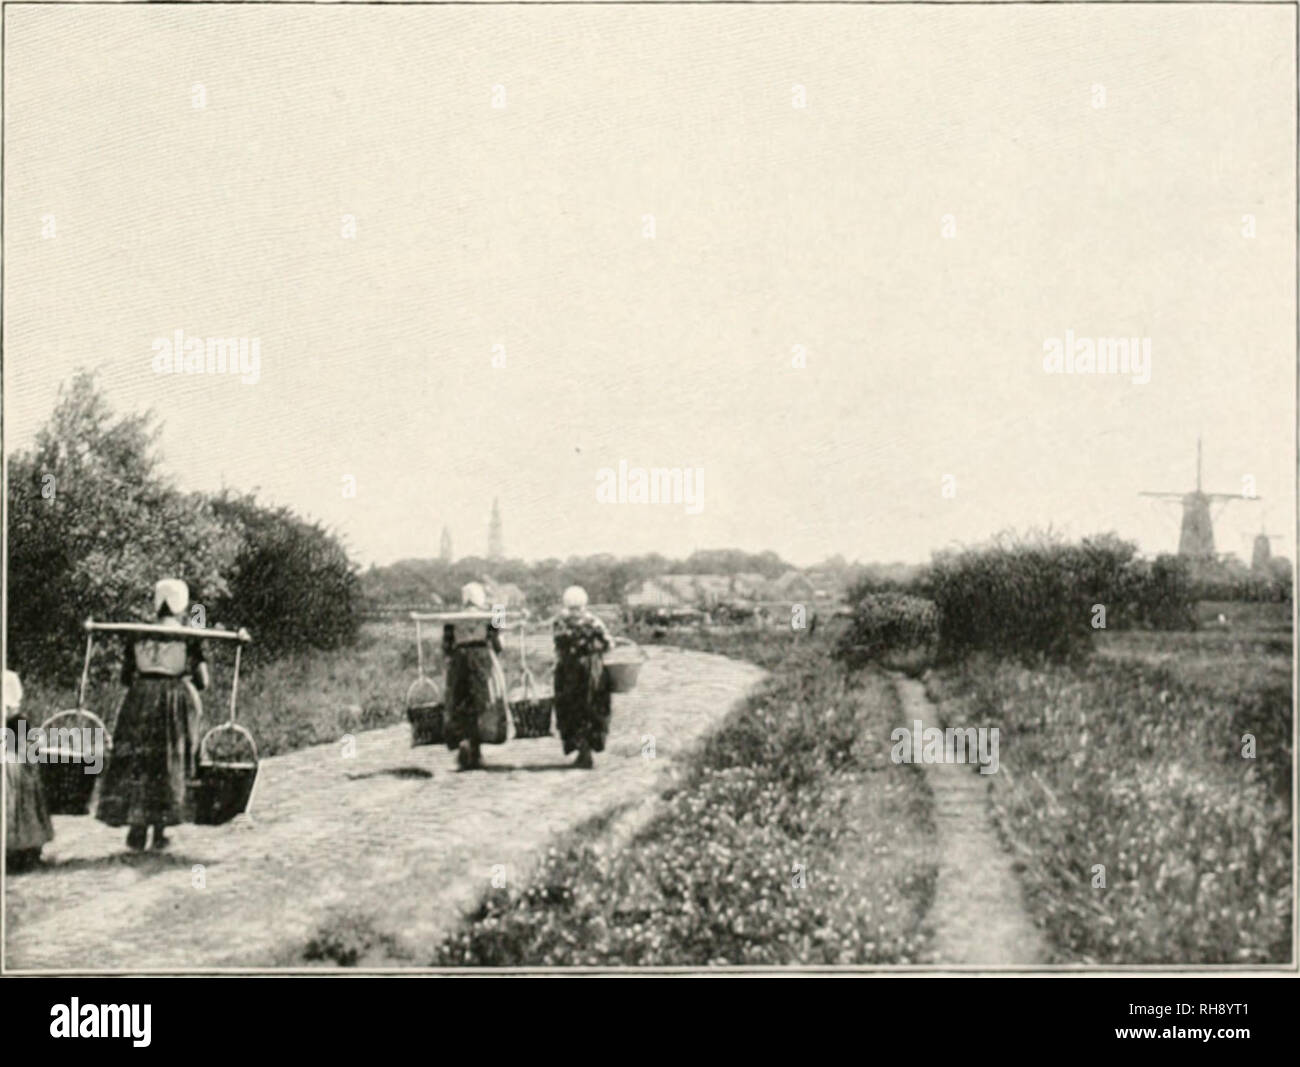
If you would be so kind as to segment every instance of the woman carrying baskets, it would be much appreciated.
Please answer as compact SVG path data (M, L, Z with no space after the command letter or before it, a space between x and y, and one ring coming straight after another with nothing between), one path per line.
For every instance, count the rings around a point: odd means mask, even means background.
M497 656L503 649L498 630L486 621L469 621L444 625L443 650L447 660L445 692L446 716L444 738L448 748L457 750L457 766L463 770L482 767L480 722L496 713L504 724L506 692L504 674ZM487 590L479 583L471 582L462 589L463 607L488 611Z
M603 751L611 713L610 693L603 666L603 653L609 650L613 642L603 621L587 609L588 595L580 586L570 586L563 594L564 612L555 620L553 634L556 652L555 679L554 685L556 721L566 755L576 749L578 754L573 766L589 770L593 765L592 753Z
M110 826L130 826L125 844L134 851L145 848L147 827L153 826L153 849L163 849L169 844L164 828L185 821L186 781L195 775L200 707L195 690L208 687L208 673L201 642L190 638L130 638L126 646L121 681L129 687L115 723L113 756L100 783L95 817ZM182 580L158 581L153 597L159 626L183 626L182 616L188 605L188 588Z
M39 861L41 849L55 836L46 805L38 767L25 762L26 753L13 750L6 743L4 755L6 819L5 853L6 869L13 873L30 869ZM19 714L23 693L21 682L16 672L5 670L3 682L3 703L9 738L18 736Z

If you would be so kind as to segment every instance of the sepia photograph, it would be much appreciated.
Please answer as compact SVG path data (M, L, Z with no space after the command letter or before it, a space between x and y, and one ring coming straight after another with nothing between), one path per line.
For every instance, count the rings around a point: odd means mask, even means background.
M1291 3L5 3L3 12L4 974L20 976L439 975L1296 976L1295 571L1297 529L1297 7ZM1252 1018L1130 1003L1113 1026L1194 1028L1174 1038L1248 1039ZM147 1037L75 1000L38 1022L54 1036Z

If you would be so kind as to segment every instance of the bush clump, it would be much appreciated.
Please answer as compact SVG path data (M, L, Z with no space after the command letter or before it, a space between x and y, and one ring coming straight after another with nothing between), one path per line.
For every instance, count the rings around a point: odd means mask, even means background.
M933 602L927 599L896 592L865 594L855 603L850 625L840 634L836 650L836 657L850 666L860 666L873 659L883 659L893 653L928 648L936 641L938 632L938 614Z
M1195 623L1190 581L1182 561L1167 556L1150 563L1136 558L1136 546L1107 534L1069 545L1047 533L1025 536L1003 535L988 545L937 554L925 577L925 586L938 611L938 655L947 662L980 651L1028 661L1074 659L1088 650L1096 630L1138 627L1191 628Z

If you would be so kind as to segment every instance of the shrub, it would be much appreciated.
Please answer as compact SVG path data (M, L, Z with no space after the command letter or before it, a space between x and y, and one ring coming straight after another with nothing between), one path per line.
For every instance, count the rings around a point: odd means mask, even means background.
M840 636L835 656L851 666L859 666L872 659L882 659L891 653L927 647L937 638L938 618L934 603L926 599L899 593L879 593L861 596L856 603L850 625Z
M1105 608L1105 629L1120 629L1138 626L1189 627L1194 625L1190 582L1181 561L1165 556L1151 563L1135 559L1135 546L1110 535L1089 538L1074 546L1045 533L1020 538L1007 533L985 546L937 555L925 580L939 615L939 657L952 661L979 650L1026 660L1075 658L1089 648L1098 618L1097 606Z
M239 533L239 549L229 570L228 591L212 604L212 619L248 628L255 638L254 650L259 659L310 648L334 649L355 643L360 624L360 582L357 568L338 539L318 524L304 521L285 508L274 508L258 504L253 494L237 495L227 492L213 499L214 514Z

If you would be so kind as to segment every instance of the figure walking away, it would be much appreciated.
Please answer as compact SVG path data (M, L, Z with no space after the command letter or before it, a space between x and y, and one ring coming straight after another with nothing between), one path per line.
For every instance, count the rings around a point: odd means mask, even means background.
M121 682L129 687L115 724L113 755L99 785L96 818L110 826L129 826L126 845L136 852L146 847L147 827L153 826L152 848L161 849L170 844L164 829L185 821L186 784L196 771L200 702L195 690L208 688L209 677L201 640L138 634L126 643ZM181 580L162 580L155 586L154 605L159 626L181 627L188 602L188 586Z
M443 650L447 660L445 692L447 711L446 745L457 750L457 766L463 770L482 768L480 718L494 714L505 715L506 683L497 654L503 650L499 632L488 620L469 620L444 625ZM462 588L462 603L465 608L488 611L487 591L479 582L472 582Z
M30 869L39 862L41 849L55 836L46 805L38 765L25 763L26 753L13 750L6 743L4 755L4 780L6 812L5 850L6 870L12 874ZM3 702L9 738L17 738L23 692L18 674L6 669L3 680Z
M603 752L610 719L611 701L603 664L603 653L609 650L613 642L603 621L587 609L588 595L580 586L570 586L563 594L564 612L555 620L553 633L556 655L554 691L557 724L566 755L575 750L579 753L573 766L589 770L593 765L592 752Z

